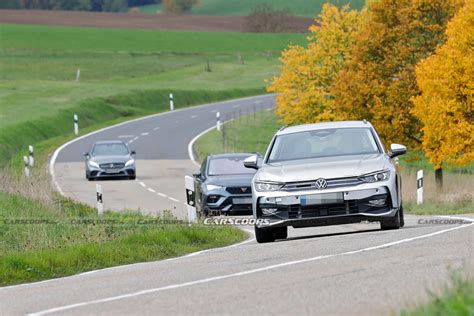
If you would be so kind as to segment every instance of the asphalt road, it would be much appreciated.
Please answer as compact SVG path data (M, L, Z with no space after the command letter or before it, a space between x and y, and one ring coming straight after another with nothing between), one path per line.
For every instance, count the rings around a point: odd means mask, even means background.
M242 227L249 231L249 239L243 243L229 247L201 252L173 259L111 268L43 282L10 287L0 288L0 314L34 314L38 315L61 314L75 315L186 314L309 314L336 315L386 315L427 301L429 297L427 290L439 291L448 279L449 271L458 269L474 275L474 219L466 217L463 223L427 224L433 217L407 216L404 229L389 231L381 231L378 224L361 224L289 230L289 239L269 244L256 244L249 227ZM183 176L196 168L188 159L188 144L195 136L215 124L215 110L225 113L234 112L239 108L252 110L256 101L262 109L271 107L274 99L270 96L217 104L170 113L126 124L97 133L64 147L58 155L54 167L56 180L64 194L93 204L95 185L83 180L82 154L93 141L132 135L130 146L138 152L138 181L102 181L106 206L114 208L126 202L129 208L140 207L144 212L155 213L171 206L178 216L183 205Z

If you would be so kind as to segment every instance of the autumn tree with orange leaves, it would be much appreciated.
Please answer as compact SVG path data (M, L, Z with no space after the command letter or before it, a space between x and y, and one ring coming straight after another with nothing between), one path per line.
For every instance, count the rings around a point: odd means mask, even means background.
M336 115L345 119L368 119L373 123L385 143L398 142L408 145L411 149L420 147L421 123L412 113L413 104L412 97L420 93L416 82L415 73L416 63L432 54L436 47L444 43L446 38L445 33L446 24L453 16L462 3L462 0L383 0L378 3L371 3L371 17L356 36L356 40L352 52L352 56L346 68L341 71L331 92L334 96Z
M447 163L457 165L464 165L474 161L474 111L473 107L474 93L474 1L466 1L465 5L448 25L446 33L448 39L446 43L438 48L435 54L418 64L416 68L416 79L422 94L413 98L414 106L412 112L423 124L422 148L429 161L435 165L437 183L442 185L442 166Z
M345 6L341 9L327 2L323 7L322 12L316 20L316 25L310 27L311 35L307 38L308 42L307 47L297 46L291 46L283 52L281 59L282 65L280 74L272 79L271 84L268 88L269 92L280 92L276 99L276 112L286 124L308 123L326 120L334 120L333 97L330 91L335 77L340 70L345 66L354 42L354 36L360 25L362 20L360 13Z

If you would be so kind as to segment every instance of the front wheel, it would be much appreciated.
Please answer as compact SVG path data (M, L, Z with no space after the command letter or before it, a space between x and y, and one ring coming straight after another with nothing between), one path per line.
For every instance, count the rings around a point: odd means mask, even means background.
M258 243L264 243L273 242L277 239L286 239L287 237L287 227L267 228L259 228L255 225L255 233L256 239Z
M381 224L381 229L384 230L398 229L404 225L403 213L403 209L399 208L394 217L390 219L383 220L379 223Z

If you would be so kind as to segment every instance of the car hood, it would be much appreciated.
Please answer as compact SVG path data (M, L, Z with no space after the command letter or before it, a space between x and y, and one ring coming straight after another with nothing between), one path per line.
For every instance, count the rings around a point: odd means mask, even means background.
M286 182L309 181L321 178L329 179L356 176L389 168L390 163L388 157L383 154L372 154L370 155L357 155L319 158L296 160L275 163L265 164L259 170L255 178L262 181Z
M247 175L234 175L214 176L210 176L206 179L205 184L210 184L222 186L227 187L247 187L251 185L251 181L254 175L255 174L251 174Z
M90 161L93 161L99 164L108 163L124 163L133 158L129 155L124 155L126 156L98 156L92 157L91 156Z

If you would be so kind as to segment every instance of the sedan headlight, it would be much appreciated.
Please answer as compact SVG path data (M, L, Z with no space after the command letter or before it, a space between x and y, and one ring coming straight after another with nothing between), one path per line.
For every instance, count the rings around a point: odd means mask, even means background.
M360 177L364 182L373 183L373 182L384 181L388 180L390 177L390 171L388 170L384 170L382 171L376 172L364 175Z
M96 168L100 168L99 164L93 161L88 161L89 166L92 167Z
M281 189L283 186L283 184L272 182L264 182L256 181L255 183L255 187L256 191L263 192L273 191L277 191Z
M219 190L225 188L222 186L210 184L206 184L206 188L208 191Z
M132 159L128 160L125 164L125 166L129 166L135 163L134 159Z

